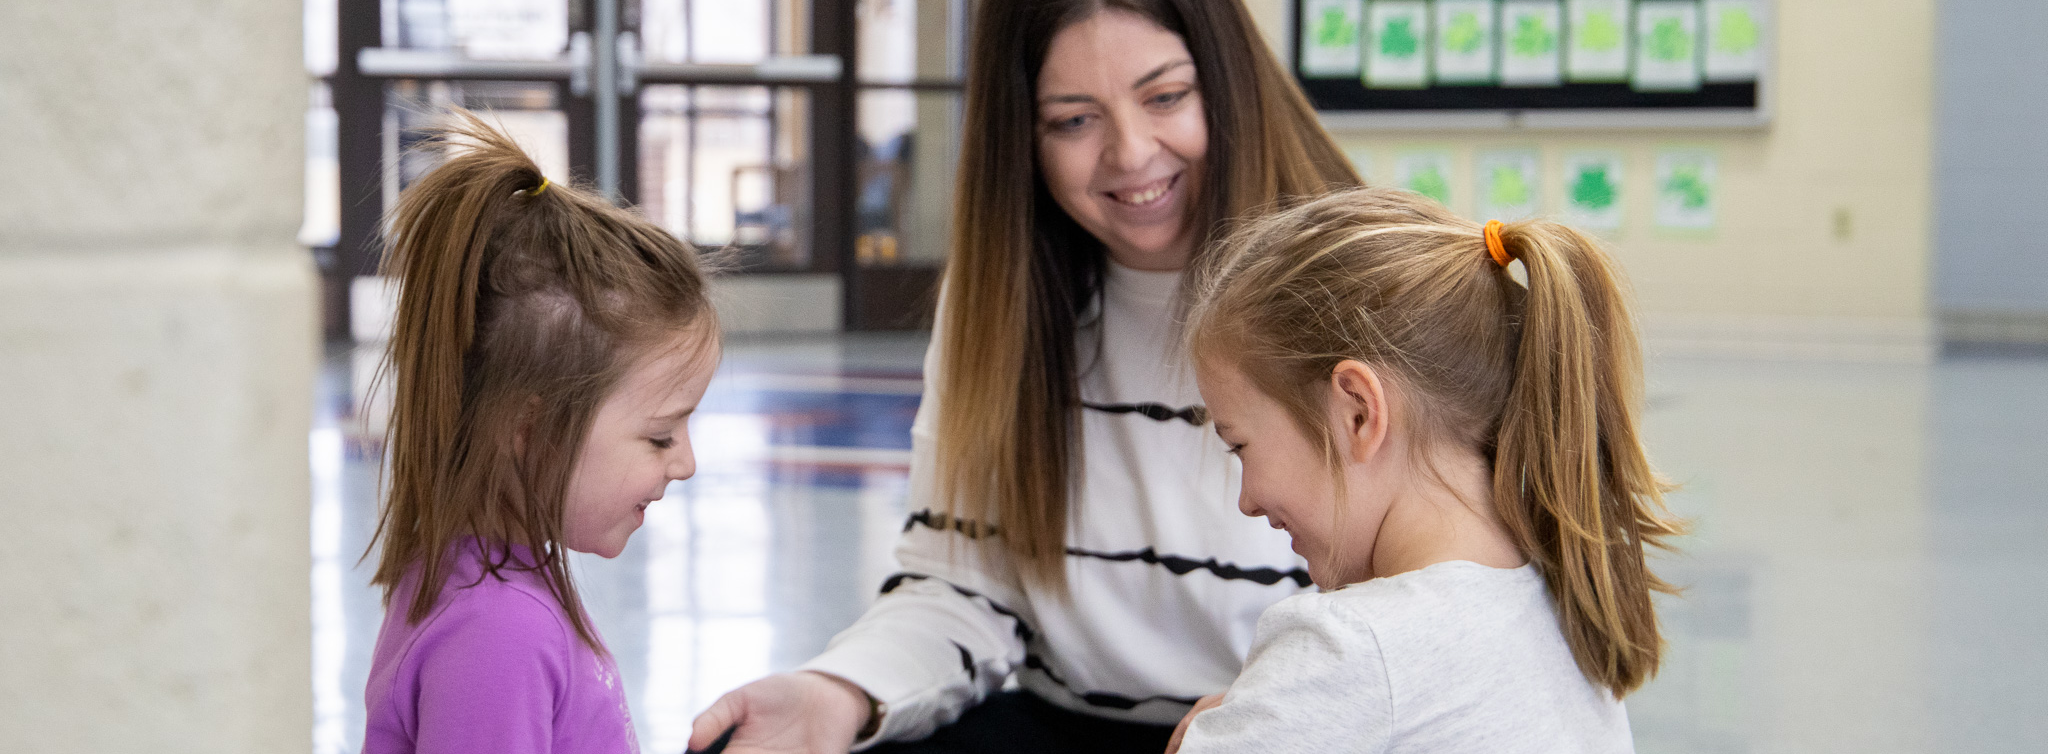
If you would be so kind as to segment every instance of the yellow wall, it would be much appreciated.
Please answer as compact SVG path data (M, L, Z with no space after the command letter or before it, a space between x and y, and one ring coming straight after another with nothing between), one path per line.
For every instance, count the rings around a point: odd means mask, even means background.
M1635 285L1652 346L1665 352L1917 360L1932 353L1930 319L1933 33L1933 0L1778 0L1772 122L1763 128L1671 130L1373 130L1332 127L1341 145L1370 155L1369 180L1391 183L1398 154L1413 149L1445 149L1455 155L1453 209L1469 215L1474 208L1473 153L1498 148L1538 148L1545 162L1544 199L1550 212L1560 209L1562 155L1581 148L1611 149L1627 156L1625 225L1610 236ZM1719 152L1718 228L1709 236L1684 236L1652 227L1654 155L1664 146L1704 147ZM1289 0L1248 0L1275 46L1284 44ZM1838 215L1847 219L1847 236L1838 234Z

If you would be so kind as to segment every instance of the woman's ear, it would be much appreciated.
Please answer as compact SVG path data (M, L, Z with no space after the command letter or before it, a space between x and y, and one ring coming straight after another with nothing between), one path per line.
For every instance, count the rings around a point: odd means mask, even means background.
M1371 460L1384 445L1391 425L1385 385L1372 367L1356 360L1344 360L1332 368L1329 401L1332 426L1338 436L1341 455L1347 461L1361 463Z

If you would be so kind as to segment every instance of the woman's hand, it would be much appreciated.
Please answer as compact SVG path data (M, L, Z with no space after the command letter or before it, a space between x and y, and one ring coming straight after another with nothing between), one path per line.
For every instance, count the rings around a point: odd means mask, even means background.
M1168 743L1165 754L1177 754L1183 738L1197 714L1220 705L1225 695L1219 692L1201 698L1177 725Z
M870 706L866 692L844 679L817 672L801 671L768 676L724 695L695 720L688 747L698 751L713 744L728 728L737 728L724 752L728 754L847 754L855 736L868 721Z

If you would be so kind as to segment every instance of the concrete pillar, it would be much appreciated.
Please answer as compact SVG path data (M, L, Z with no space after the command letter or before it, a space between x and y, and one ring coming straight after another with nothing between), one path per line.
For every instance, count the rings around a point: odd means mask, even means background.
M294 243L301 207L307 77L301 58L301 6L262 0L163 3L146 0L0 3L0 523L0 750L29 752L294 752L311 748L307 437L317 356L315 275L308 253Z

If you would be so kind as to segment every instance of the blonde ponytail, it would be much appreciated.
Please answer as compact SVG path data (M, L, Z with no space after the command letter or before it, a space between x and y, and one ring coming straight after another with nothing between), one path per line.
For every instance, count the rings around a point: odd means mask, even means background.
M1526 267L1528 282L1512 385L1504 408L1494 456L1494 504L1500 518L1525 553L1539 564L1554 595L1563 631L1583 672L1621 695L1640 687L1658 668L1662 644L1650 592L1674 590L1647 569L1644 546L1661 546L1682 527L1665 515L1661 497L1665 487L1652 470L1637 433L1642 369L1637 336L1613 264L1592 239L1570 228L1540 220L1507 225L1501 236L1507 251Z

